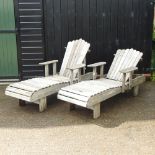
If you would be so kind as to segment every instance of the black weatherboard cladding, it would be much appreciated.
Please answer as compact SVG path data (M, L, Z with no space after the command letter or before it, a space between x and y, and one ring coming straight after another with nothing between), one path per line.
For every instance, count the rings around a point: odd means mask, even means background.
M150 0L44 0L45 12L45 22L46 43L47 51L46 49L47 59L57 59L61 62L63 58L65 50L64 48L67 44L68 41L79 38L82 38L91 43L91 53L87 56L88 63L99 61L105 61L109 62L106 69L108 69L113 59L113 55L118 48L134 48L143 52L144 53L143 60L139 66L141 71L145 68L150 67L151 57L152 36L153 14L153 5Z
M19 0L15 2L17 3L16 8L18 22L19 36L18 35L19 40L20 52L20 71L21 79L25 79L30 78L36 76L41 76L45 73L43 67L38 66L38 63L44 61L45 57L44 34L43 7L42 0Z

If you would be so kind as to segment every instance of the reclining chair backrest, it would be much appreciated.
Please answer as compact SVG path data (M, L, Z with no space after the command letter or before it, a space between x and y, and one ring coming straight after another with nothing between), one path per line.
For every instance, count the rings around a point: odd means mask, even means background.
M82 64L85 58L90 46L90 44L85 41L81 39L77 40L76 40L68 43L64 57L60 71L59 75L67 77L70 77L71 75L70 71L66 68L71 67L73 67L79 64ZM74 73L74 77L78 76L77 75L77 72L79 71L75 70Z
M112 79L118 81L122 81L123 79L123 74L119 71L130 67L136 67L141 58L143 54L143 53L140 52L133 49L127 49L125 50L118 50L115 56L111 66L107 75L108 80L109 79ZM126 82L129 78L129 74L127 74L126 78Z

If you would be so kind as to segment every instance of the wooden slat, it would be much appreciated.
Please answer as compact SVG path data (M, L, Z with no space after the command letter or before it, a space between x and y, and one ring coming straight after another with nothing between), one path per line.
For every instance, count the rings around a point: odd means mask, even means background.
M78 58L76 64L74 65L81 64L82 64L90 47L90 44L85 42L85 43L82 49L81 50L81 54L78 56L76 57ZM77 72L76 70L74 77L76 77Z
M94 96L94 95L104 91L108 89L114 88L117 87L121 87L123 83L112 80L104 79L106 80L102 80L88 81L82 82L66 87L61 89L61 90L72 93L86 97Z
M70 58L70 60L68 66L68 67L72 67L77 64L77 56L78 58L81 53L81 49L83 45L83 43L84 43L82 39L81 39L77 41L77 43L72 52L72 54ZM66 73L67 77L69 77L71 76L71 73L68 69L67 71L67 75ZM75 70L74 73L75 75L77 72L75 74Z
M116 95L121 93L121 87L117 87L119 88L112 88L108 90L101 92L89 98L89 100L87 104L87 107L90 107L105 100L110 98Z
M82 47L80 57L76 57L78 58L77 63L77 64L81 64L83 62L87 52L88 52L89 48L90 48L90 44L86 42L84 42L84 46Z
M47 77L44 79L51 81L64 82L69 82L71 80L67 77L56 75L55 76Z
M85 64L79 64L69 67L67 68L71 70L79 69L85 67Z
M83 75L81 75L81 81L92 80L93 78L93 72L89 72Z
M90 45L83 40L82 39L78 39L80 40L75 41L73 48L71 52L70 58L69 58L67 66L70 67L70 66L73 67L79 64L82 64L85 58L87 52L88 52ZM66 70L64 74L64 76L70 77L71 75L70 71L68 70ZM76 69L74 72L74 78L75 78L78 72Z
M22 81L22 84L36 88L37 88L37 90L44 88L49 86L49 84L42 83L40 80L40 82L34 79L32 79L30 80Z
M119 61L117 67L116 65L117 68L114 75L113 75L112 79L119 80L119 77L122 77L122 73L121 75L120 70L127 68L129 63L132 59L133 57L131 56L135 53L131 52L130 53L130 49L129 51L128 49L124 51L124 54L121 59L120 64Z
M135 59L133 58L138 56L136 55L138 54L137 51L136 51L132 49L131 48L128 52L128 57L125 59L128 61L124 61L124 65L123 63L122 66L121 65L120 70L128 68L129 67L133 67L133 63ZM121 72L119 71L117 74L117 75L116 79L122 81L123 78ZM126 75L126 81L129 77L129 74Z
M107 79L108 77L110 80L111 77L111 73L112 75L113 70L115 70L115 67L118 60L119 62L121 55L122 57L123 52L122 54L122 50L118 50L115 55L114 59L111 66L107 75Z
M58 94L57 98L67 102L69 102L80 106L85 107L87 106L87 102L83 102L75 99L72 99L72 98L61 95Z
M78 94L72 93L66 91L60 90L59 93L59 95L68 96L71 98L81 101L87 102L89 98L89 97L82 96Z
M20 82L12 84L9 86L13 87L25 90L29 91L33 91L31 92L38 90L38 88L26 85Z
M78 44L78 40L75 40L73 45L71 49L69 50L71 50L70 53L70 54L67 61L66 67L63 74L63 76L64 76L68 77L69 71L67 70L66 69L68 66L71 66L71 62L73 58L75 50Z
M58 94L58 98L63 100L69 102L79 105L90 108L92 106L100 102L118 94L121 92L121 87L112 87L108 89L103 89L103 91L98 91L98 93L92 94L90 95L92 96L83 97L84 93L82 94L76 94L75 91L69 92L60 93Z
M106 64L106 62L97 62L99 63L96 63L92 64L86 66L88 67L96 67L101 66Z
M9 87L5 90L7 91L15 93L29 97L34 93L26 90L23 90L18 88L10 87Z
M78 55L82 54L81 53L81 48L83 47L83 43L84 43L82 39L78 39L80 40L77 40L77 43L72 52L71 62L70 60L69 65L72 66L75 64L76 64L77 56Z
M54 94L58 92L61 88L69 85L69 83L59 83L61 84L57 84L52 86L46 87L46 89L42 88L43 89L40 89L33 94L31 98L30 97L31 102L34 102L40 99L48 96Z
M121 86L122 84L122 82L113 80L111 80L104 78L100 78L102 79L98 79L98 80L103 82L104 84L104 85L117 86Z
M6 95L16 98L30 102L30 97L29 97L22 95L12 92L8 91L5 91L5 95Z
M113 62L107 75L107 78L115 80L122 81L123 77L123 74L119 72L121 71L119 70L125 69L129 67L136 67L136 66L140 60L141 56L142 58L142 53L138 51L131 49L127 49L125 50L118 50L116 54ZM127 74L126 78L126 82L128 80L129 76L129 74Z
M30 102L34 102L44 97L48 96L57 92L63 87L69 85L69 82L61 82L50 80L45 79L41 78L34 78L36 79L26 80L28 82L24 83L17 83L12 86L8 86L6 90L6 95L7 95L20 99ZM38 85L39 89L37 88L32 87L32 83L34 83ZM40 81L44 82L40 85L39 86L39 81Z
M35 78L37 79L33 79L32 82L33 82L42 88L43 87L49 86L52 85L58 84L61 82L56 81L53 79L49 80L45 78Z
M115 79L118 80L122 80L123 76L120 71L120 70L125 69L129 67L135 67L134 63L135 59L139 53L139 52L132 49L128 50L126 50L127 54L127 55L124 61L119 69L119 71L116 75ZM126 81L129 77L129 74L126 75Z
M83 62L87 52L88 52L90 45L91 44L89 44L83 40L81 39L77 40L76 40L68 43L65 55L63 61L60 71L59 75L69 77L71 76L71 74L69 70L67 70L67 67L73 67L79 64L83 64L81 63ZM75 70L74 73L74 78L75 78L77 74L77 70Z
M107 89L103 91L100 91L96 94L89 96L85 96L85 91L84 93L78 94L75 90L74 88L74 91L70 89L71 91L72 92L68 92L64 90L66 88L61 88L64 89L60 91L58 95L58 98L67 102L68 102L79 105L85 107L91 108L94 105L107 99L120 93L121 93L121 87L122 86L118 87ZM144 82L145 80L144 76L140 76L138 77L133 80L134 85L132 87L140 84ZM84 86L85 85L81 84L81 91L83 90ZM106 79L105 81L107 84L107 81L109 85L110 81L109 79L109 82ZM69 90L69 88L74 87L69 85L67 90ZM125 89L128 89L126 86Z
M73 49L74 41L70 42L68 42L68 43L64 57L61 67L59 75L63 76L68 63L70 57L71 51L72 47Z
M146 81L146 77L144 75L141 75L137 76L137 77L133 79L132 83L132 87L134 87L143 83Z
M125 69L124 69L119 72L124 73L128 73L132 71L134 71L138 69L137 67L130 67Z
M117 74L123 65L123 62L126 60L127 61L126 57L127 59L128 50L123 50L123 54L121 58L120 56L119 62L118 60L115 67L115 70L111 73L113 73L111 77L111 79L116 79L117 75Z
M107 90L96 95L89 98L89 101L87 103L88 108L90 106L92 106L107 99L112 97L120 93L121 93L121 87L117 87L119 88L115 88ZM143 83L146 79L145 78L143 75L141 75L139 76L134 79L133 78L132 88ZM125 90L128 90L128 87L125 87Z
M142 53L137 51L133 51L136 53L132 55L132 59L128 65L129 66L125 66L125 68L132 67L136 67L142 56ZM128 74L127 74L126 78L126 82L128 80L130 75ZM123 77L121 76L119 76L118 79L119 80L121 81ZM128 59L129 59L129 58L128 57Z
M59 61L57 60L51 60L53 61L49 61L38 63L41 65L47 65L51 64L56 63Z

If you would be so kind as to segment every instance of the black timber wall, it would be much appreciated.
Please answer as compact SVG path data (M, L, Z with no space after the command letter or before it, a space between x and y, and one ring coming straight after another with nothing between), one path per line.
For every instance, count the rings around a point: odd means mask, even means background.
M42 0L14 0L15 4L16 22L16 26L18 30L17 40L18 42L18 49L19 71L20 73L19 78L22 79L26 79L38 76L43 76L44 74L44 68L39 66L38 65L39 62L43 62L45 59L45 51L46 51L45 47L44 26L44 10Z
M46 39L46 53L47 59L59 59L61 63L63 58L65 50L64 48L67 44L68 41L79 38L82 38L91 43L91 53L87 56L88 63L92 63L98 61L108 61L107 70L110 65L113 59L113 55L117 49L128 48L133 48L141 51L144 53L143 60L139 66L141 71L144 71L144 69L150 67L151 60L152 42L152 36L153 14L153 3L149 0L44 0L45 29Z

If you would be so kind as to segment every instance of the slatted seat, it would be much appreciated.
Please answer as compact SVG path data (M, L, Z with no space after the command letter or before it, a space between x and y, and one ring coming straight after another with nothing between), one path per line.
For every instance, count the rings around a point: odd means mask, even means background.
M103 62L97 63L87 66L94 68L93 69L94 80L85 81L69 86L61 88L61 89L58 93L58 99L60 99L74 104L77 105L91 109L94 111L94 118L98 118L100 115L100 102L101 102L113 96L130 89L134 86L134 91L136 96L139 86L139 84L143 83L145 81L145 77L142 75L137 77L133 79L132 76L135 69L136 71L137 67L137 65L141 58L143 54L140 52L132 49L128 49L126 50L118 50L107 75L105 78L101 78L103 77L103 66L107 63ZM95 79L97 74L96 72L99 65L100 67L100 79Z
M75 105L76 104L80 105L84 107L88 107L90 106L89 103L90 98L91 98L99 94L104 92L105 91L115 88L120 88L120 92L121 90L122 83L121 82L107 79L101 79L93 81L88 81L82 82L72 85L71 86L62 88L59 92L59 96L70 96L70 97L73 102L75 101Z
M61 88L70 84L71 79L76 82L78 77L77 75L79 74L79 70L85 67L84 65L80 65L85 62L85 58L90 46L90 44L85 41L81 39L80 39L68 43L66 50L66 51L62 64L59 74L56 73L56 64L58 61L56 60L40 63L40 65L45 65L45 76L47 77L35 78L11 84L6 88L5 94L9 96L17 98L25 101L32 102L39 104L40 111L46 110L45 109L47 105L46 101L46 97L53 94L58 92ZM49 64L53 64L53 76L49 76ZM74 68L76 69L71 69Z
M58 76L53 76L49 77L41 78L36 78L29 80L27 80L12 84L8 87L6 89L6 95L11 93L11 96L16 98L30 102L34 102L40 98L43 98L45 93L46 93L47 96L51 94L53 91L56 92L61 88L65 86L69 85L70 79L66 77Z
M83 96L88 97L88 98L93 96L97 94L99 93L97 92L100 92L113 88L121 87L122 85L122 83L120 82L107 79L101 79L103 80L90 81L86 81L75 84L68 87L65 87L60 90L59 94L61 94L62 91L66 91L72 93ZM80 101L80 98L79 99Z

